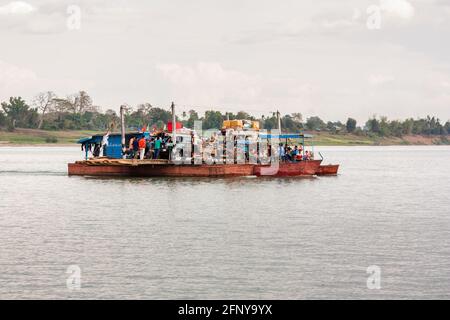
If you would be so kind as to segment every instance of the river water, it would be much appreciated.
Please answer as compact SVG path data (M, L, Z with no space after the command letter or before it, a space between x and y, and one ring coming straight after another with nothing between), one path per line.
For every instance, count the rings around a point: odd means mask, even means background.
M340 175L336 177L308 178L283 178L179 179L173 178L119 179L67 177L67 163L81 158L80 148L60 147L1 147L0 155L0 299L68 299L94 298L103 299L360 299L450 298L450 147L319 147L326 161L342 164ZM67 273L68 269L77 271L73 276Z

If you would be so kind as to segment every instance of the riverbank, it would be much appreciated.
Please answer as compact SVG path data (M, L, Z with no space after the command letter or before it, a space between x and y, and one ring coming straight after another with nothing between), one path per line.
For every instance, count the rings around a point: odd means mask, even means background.
M319 133L314 133L314 144L320 146L385 146L408 145L450 145L450 136L440 136L432 135L428 136L416 135L406 135L402 137L390 137L368 136L362 136L351 134L341 134Z
M38 146L42 145L49 146L54 146L73 145L81 138L91 136L100 132L86 130L60 131L51 131L31 129L17 129L13 132L4 131L0 130L0 146Z
M400 138L394 137L361 136L350 134L335 134L320 132L311 132L314 136L313 143L319 146L380 146L403 145L450 145L450 137L440 136L432 136L410 135L404 136ZM0 146L66 146L73 145L81 138L90 136L94 134L102 134L99 132L86 130L76 131L50 131L30 129L16 129L14 132L0 131Z

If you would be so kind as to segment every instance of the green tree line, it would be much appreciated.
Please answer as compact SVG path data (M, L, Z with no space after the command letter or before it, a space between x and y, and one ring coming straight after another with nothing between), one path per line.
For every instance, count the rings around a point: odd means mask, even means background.
M110 130L114 131L120 129L120 120L116 111L109 109L102 113L100 107L94 105L92 99L87 92L82 91L64 98L58 98L55 93L50 91L38 94L29 104L20 97L12 97L7 101L1 102L0 115L0 129L13 131L17 128L29 128L47 130L92 130L101 131ZM325 121L315 115L304 119L301 113L285 114L281 119L283 131L296 132L302 130L331 132L335 134L348 133L359 135L375 135L385 137L400 137L404 135L448 135L450 131L450 121L444 122L437 118L429 116L425 118L400 120L389 120L385 117L373 117L363 124L358 124L355 119L349 118L345 122L337 121ZM195 121L201 120L204 129L217 129L221 127L224 120L244 119L260 121L261 128L270 130L278 127L277 116L273 113L257 118L243 111L235 113L210 110L201 115L194 109L177 116L178 121L182 122L185 127L193 128ZM146 126L162 128L173 118L168 109L154 107L147 102L127 109L125 117L127 129L132 130Z

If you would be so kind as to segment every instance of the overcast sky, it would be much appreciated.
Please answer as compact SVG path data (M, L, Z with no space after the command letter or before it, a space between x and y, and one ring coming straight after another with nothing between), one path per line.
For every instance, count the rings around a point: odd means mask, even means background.
M159 0L70 0L0 1L0 101L19 94L28 100L41 91L51 90L62 96L85 89L103 109L117 109L123 102L133 105L146 102L162 107L169 107L171 101L175 101L180 111L195 108L201 112L211 108L234 111L244 110L257 115L278 109L284 113L300 112L307 116L317 115L328 120L344 120L350 115L362 121L375 114L398 118L437 115L444 121L450 118L450 0L351 0L347 1L325 0Z

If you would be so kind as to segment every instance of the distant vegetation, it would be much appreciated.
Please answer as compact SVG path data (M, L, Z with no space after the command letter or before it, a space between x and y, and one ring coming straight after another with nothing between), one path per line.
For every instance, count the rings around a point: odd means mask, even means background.
M13 132L17 129L40 129L48 131L82 130L103 131L110 130L117 131L120 127L120 120L118 115L113 109L102 112L100 107L94 105L90 96L85 91L81 91L76 94L59 99L53 92L45 92L38 94L29 104L20 97L12 97L7 101L1 102L0 115L0 128L4 131ZM372 117L365 123L359 125L355 119L349 118L344 122L338 121L325 121L318 117L314 116L304 119L300 112L282 116L282 124L283 130L293 132L301 130L306 130L338 135L349 134L362 137L396 137L400 138L407 135L441 136L445 141L450 132L450 121L444 122L437 118L429 116L423 119L389 120L385 117ZM187 127L192 128L196 120L203 120L203 129L216 129L221 127L223 120L244 119L259 120L262 128L270 130L277 127L277 119L275 114L271 114L257 118L243 111L235 113L210 110L201 115L195 109L178 115L178 119ZM161 128L172 118L170 111L165 109L154 107L146 102L128 110L126 116L127 129L136 129L145 126ZM56 143L57 139L50 136L45 142Z

